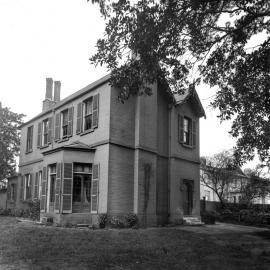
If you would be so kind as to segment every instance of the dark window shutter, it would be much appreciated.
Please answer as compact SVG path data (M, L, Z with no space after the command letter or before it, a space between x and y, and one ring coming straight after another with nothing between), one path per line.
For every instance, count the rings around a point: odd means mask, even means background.
M38 199L38 185L39 187L38 182L39 178L38 180L39 175L37 171L35 175L34 190L34 199Z
M64 163L63 169L63 173L62 192L62 203L61 205L62 209L62 213L72 213L72 190L73 188L72 163Z
M179 143L183 143L184 137L184 117L182 115L178 115L178 137Z
M93 123L92 127L95 128L99 127L98 126L98 122L99 110L99 94L98 94L94 96L93 99Z
M82 120L83 114L82 116L83 104L81 103L80 102L77 106L77 123L76 130L76 134L78 134L82 132Z
M55 141L61 140L60 139L60 126L61 122L60 119L61 121L60 117L60 113L57 113L55 116Z
M21 180L20 195L20 200L24 200L24 187L25 185L24 184L25 180L25 176L21 176Z
M37 143L37 147L41 147L42 137L42 122L39 122L38 125L38 134Z
M48 144L52 142L52 138L53 124L53 119L51 116L48 120Z
M97 213L98 211L98 204L99 186L99 164L93 164L92 184L91 185L91 213Z
M193 147L196 147L196 121L194 120L192 120L192 143Z
M54 208L54 212L59 213L60 209L60 201L61 185L61 163L57 163L56 166L56 176L55 193L55 199Z
M68 133L67 131L68 135L68 136L72 136L73 134L73 107L70 107L68 110Z
M46 205L47 189L47 167L43 167L42 177L41 186L41 193L40 206L40 210L41 212L45 212L46 210Z

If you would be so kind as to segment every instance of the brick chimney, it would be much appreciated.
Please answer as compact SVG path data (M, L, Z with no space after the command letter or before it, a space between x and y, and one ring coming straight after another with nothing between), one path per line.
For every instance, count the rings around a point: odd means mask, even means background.
M60 101L60 96L61 86L61 82L59 81L54 81L54 102L56 103Z
M53 79L51 78L46 78L46 88L45 101L44 99L43 104L42 111L44 111L48 110L51 106L55 104L52 98Z

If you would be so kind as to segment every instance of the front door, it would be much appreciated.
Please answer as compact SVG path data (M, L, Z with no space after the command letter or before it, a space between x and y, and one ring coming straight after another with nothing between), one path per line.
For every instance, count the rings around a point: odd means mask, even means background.
M192 214L193 202L193 181L188 180L184 180L183 183L183 192L182 190L183 198L183 207L184 215L190 215Z

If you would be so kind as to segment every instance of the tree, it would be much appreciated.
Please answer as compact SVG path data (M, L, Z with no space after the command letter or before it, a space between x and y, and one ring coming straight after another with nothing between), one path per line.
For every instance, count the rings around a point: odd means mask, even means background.
M3 179L15 173L16 169L16 161L15 159L19 152L19 148L20 140L19 136L20 134L18 128L22 123L23 114L18 114L11 111L7 108L2 108L0 101L0 179Z
M216 154L211 157L201 157L201 172L200 179L203 184L204 185L214 191L219 199L223 208L225 206L227 190L229 186L235 179L235 161L231 152L229 151L223 151Z
M90 59L93 64L105 64L111 72L111 84L121 89L118 97L122 100L126 100L129 96L143 93L152 94L149 85L157 81L162 83L165 79L173 91L181 93L186 89L192 89L202 80L211 86L219 86L212 106L219 109L221 121L232 120L231 135L237 138L236 157L239 163L252 159L257 151L263 161L268 162L270 155L270 124L269 120L270 110L270 8L268 1L262 0L159 0L140 0L136 1L122 0L115 1L103 0L90 0L94 3L99 3L101 13L107 22L104 37L97 41L97 52Z
M241 193L241 203L245 203L249 206L254 200L255 199L262 199L266 197L266 196L270 194L270 182L268 178L263 174L261 166L260 165L253 169L245 169L244 172L249 178L247 182L243 183L242 184L239 188L239 193Z

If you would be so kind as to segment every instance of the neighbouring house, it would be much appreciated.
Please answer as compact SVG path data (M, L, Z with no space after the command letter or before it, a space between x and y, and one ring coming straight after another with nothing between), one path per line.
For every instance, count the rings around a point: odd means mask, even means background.
M195 89L182 95L173 95L168 88L157 83L152 86L153 95L149 96L132 96L123 104L118 100L119 90L109 85L109 74L60 101L60 82L46 78L46 93L42 112L21 126L21 141L17 203L17 208L27 207L27 200L40 199L40 207L41 217L51 217L57 223L96 223L98 214L106 213L112 216L119 216L129 213L135 213L149 225L162 224L181 220L186 215L200 216L200 163L199 120L205 113ZM26 106L32 106L30 101Z
M224 189L224 197L227 202L232 203L241 203L242 195L243 197L242 190L251 180L251 177L248 176L239 168L231 172L232 175L230 180L228 182ZM219 202L219 199L216 193L201 180L200 187L200 194L201 200L212 201ZM254 198L252 201L253 204L270 204L270 194L269 194L264 197ZM203 169L201 167L201 174Z

